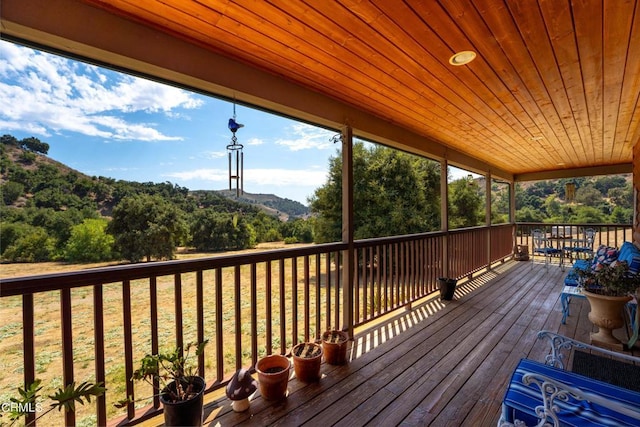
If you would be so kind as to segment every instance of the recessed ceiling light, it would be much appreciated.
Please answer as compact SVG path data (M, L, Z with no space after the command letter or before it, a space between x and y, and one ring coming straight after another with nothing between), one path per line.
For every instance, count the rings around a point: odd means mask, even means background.
M528 138L532 141L539 141L544 139L544 137L540 136L535 136Z
M476 53L472 51L460 51L462 52L455 53L449 60L450 65L459 66L467 64L472 61L476 58Z

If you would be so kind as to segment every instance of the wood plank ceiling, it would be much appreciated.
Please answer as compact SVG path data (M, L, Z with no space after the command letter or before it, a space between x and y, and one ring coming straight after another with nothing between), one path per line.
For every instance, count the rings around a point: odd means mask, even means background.
M640 0L325 0L218 1L212 0L85 0L89 4L162 31L329 96L515 175L537 172L632 163L632 149L640 137ZM448 62L453 53L468 50L478 53L476 59L465 66L452 66Z

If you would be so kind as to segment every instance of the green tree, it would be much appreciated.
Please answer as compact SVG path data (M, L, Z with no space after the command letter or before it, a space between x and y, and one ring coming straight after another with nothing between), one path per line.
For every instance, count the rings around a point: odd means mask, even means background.
M27 232L18 238L4 251L2 255L5 260L12 262L40 262L49 261L55 246L55 240L49 236L43 228L37 227L33 227Z
M483 199L480 192L478 183L473 179L461 178L449 184L449 224L450 228L458 228L476 226L483 223L484 218L483 205Z
M0 223L1 236L0 241L0 254L3 254L8 247L14 244L17 240L33 231L33 227L23 221L19 221L11 222L7 220L6 215L2 214L4 221Z
M602 212L597 209L593 207L587 206L580 206L576 208L575 217L575 222L580 223L603 223L605 220L605 216Z
M633 219L633 208L624 208L617 205L613 210L611 214L610 221L613 223L623 224L627 224L632 223Z
M2 185L0 189L2 194L2 198L5 205L10 205L14 203L18 198L24 194L24 185L13 181L9 181Z
M233 214L222 212L217 212L211 209L202 209L194 213L191 227L192 243L195 248L200 251L235 250L249 248L255 246L256 238L255 232L244 216L237 214Z
M172 259L177 246L186 238L188 229L183 212L174 205L157 196L143 195L125 197L113 210L112 219L107 228L107 232L114 236L116 250L126 259L135 262L145 259L149 262L152 258L159 259Z
M82 223L75 226L71 229L71 234L66 244L64 251L64 256L67 261L74 262L94 262L110 260L113 256L112 251L114 240L113 236L106 233L106 229L108 222L104 219L85 219Z
M633 209L633 192L632 187L630 183L626 183L626 184L620 187L614 188L610 188L607 193L608 196L613 204L618 207Z
M576 191L575 202L583 204L589 206L595 206L599 204L603 198L603 194L594 186L589 184L579 188Z
M282 223L280 227L280 232L283 238L288 239L292 241L305 243L309 243L313 242L313 226L311 221L298 218Z
M439 175L439 167L434 167L434 162L381 146L366 146L361 142L356 142L353 147L354 201L354 226L356 239L415 233L434 230L439 226L439 208L435 209L432 197L433 188L439 189ZM340 240L342 231L342 188L342 160L339 151L336 156L329 159L329 174L327 182L315 191L314 195L309 199L311 211L317 214L314 223L314 240L318 243Z

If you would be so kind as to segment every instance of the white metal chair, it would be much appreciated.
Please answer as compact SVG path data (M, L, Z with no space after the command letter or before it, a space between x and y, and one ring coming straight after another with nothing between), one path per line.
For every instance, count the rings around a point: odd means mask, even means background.
M546 237L546 233L539 229L535 229L532 231L533 245L533 251L532 255L534 263L535 261L535 256L540 255L544 257L545 268L548 267L549 262L551 257L558 256L562 255L562 250L558 248L554 248L551 243Z
M593 248L596 234L596 230L592 228L585 228L583 234L583 242L582 240L575 250L579 256L581 253L587 259L593 257Z

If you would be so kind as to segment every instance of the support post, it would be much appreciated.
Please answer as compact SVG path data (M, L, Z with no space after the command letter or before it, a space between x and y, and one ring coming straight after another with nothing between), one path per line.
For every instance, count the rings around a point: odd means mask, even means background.
M352 128L347 124L342 131L342 238L342 242L348 245L347 249L342 253L343 263L342 279L343 289L343 323L350 338L353 338L354 330L354 310L353 303L354 281L354 251L353 198L353 139Z
M441 230L445 232L443 241L442 254L442 277L449 277L448 252L448 233L449 229L448 224L449 224L448 211L448 163L446 159L440 162L441 168L440 190L441 198Z

